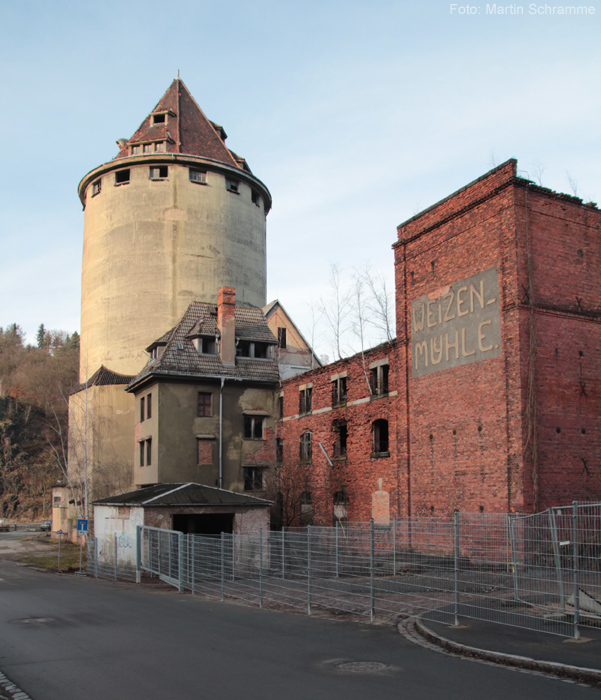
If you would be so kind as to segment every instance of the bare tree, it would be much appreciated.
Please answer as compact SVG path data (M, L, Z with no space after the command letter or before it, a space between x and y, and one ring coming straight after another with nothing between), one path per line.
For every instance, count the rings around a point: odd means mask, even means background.
M369 314L369 321L374 328L381 332L385 340L390 343L394 338L395 334L394 329L394 305L392 293L387 284L385 276L373 273L367 264L362 270L356 271L356 275L362 280L368 292L366 303Z
M532 167L533 177L539 186L543 186L542 178L543 174L547 167L538 159L532 162Z
M320 302L319 309L326 325L327 335L336 359L342 359L345 355L344 344L350 327L351 303L350 295L343 285L339 268L337 264L332 264L330 268L328 297Z
M579 196L578 193L578 183L576 179L572 177L571 173L568 171L566 171L566 176L571 189L574 196Z

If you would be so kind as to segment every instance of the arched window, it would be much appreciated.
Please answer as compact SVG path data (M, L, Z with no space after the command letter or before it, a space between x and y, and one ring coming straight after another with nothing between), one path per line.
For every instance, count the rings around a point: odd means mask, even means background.
M310 462L312 459L312 434L309 432L305 432L300 439L300 461Z
M383 454L389 452L389 442L388 421L383 419L375 420L372 425L373 449L373 454Z

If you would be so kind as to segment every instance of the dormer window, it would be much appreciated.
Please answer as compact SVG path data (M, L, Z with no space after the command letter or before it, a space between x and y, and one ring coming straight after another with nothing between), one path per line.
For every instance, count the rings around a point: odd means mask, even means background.
M239 340L236 349L236 355L239 357L266 359L269 357L269 344L260 342L243 340Z
M153 126L156 125L160 125L164 124L167 120L167 115L164 113L160 114L154 114L153 117Z
M151 153L152 151L152 144L143 144L143 153Z
M214 355L218 353L218 345L217 340L215 336L201 336L194 339L194 343L198 353L203 354Z
M154 148L155 152L164 152L165 150L165 143L163 142L158 142L154 144Z
M156 359L160 357L164 350L164 345L158 345L153 347L150 351L149 355L151 360Z
M131 148L131 155L136 155L140 154L140 145L133 145Z

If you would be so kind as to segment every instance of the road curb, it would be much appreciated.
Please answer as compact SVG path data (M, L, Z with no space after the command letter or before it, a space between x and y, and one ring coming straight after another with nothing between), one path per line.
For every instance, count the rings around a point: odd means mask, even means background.
M476 648L453 641L436 633L426 626L420 618L414 618L413 627L418 634L431 643L447 651L467 657L493 662L499 664L552 675L562 679L567 679L580 683L601 687L601 671L594 669L569 665L553 662L534 659L528 657Z
M31 700L30 696L19 688L13 683L0 671L0 699L6 698L9 700Z

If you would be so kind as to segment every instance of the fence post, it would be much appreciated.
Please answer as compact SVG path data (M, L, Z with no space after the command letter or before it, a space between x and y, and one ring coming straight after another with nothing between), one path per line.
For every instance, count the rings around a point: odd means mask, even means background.
M455 509L454 514L454 625L459 627L459 621L458 617L459 613L459 556L460 552L459 543L459 511Z
M511 553L511 570L514 586L514 595L516 600L519 600L519 587L517 567L517 548L515 538L515 525L517 516L511 514L507 514L508 520L509 534Z
M263 531L261 528L259 531L259 603L261 609L263 606L262 577L263 579Z
M118 576L118 544L117 533L115 533L114 538L114 577L115 581L117 580Z
M311 528L310 524L307 528L307 597L308 615L311 615Z
M551 533L554 557L557 579L561 608L565 613L565 600L561 562L555 513L552 507L548 510L549 516L549 522Z
M141 526L137 525L136 528L136 583L141 583Z
M94 546L94 564L95 578L98 578L98 541L96 537L93 538Z
M373 622L375 618L375 602L374 579L374 520L372 517L370 520L370 620Z
M282 526L281 541L281 576L284 581L285 578L285 526Z
M191 537L191 552L190 556L191 560L191 568L190 566L191 574L191 589L193 595L195 592L195 570L196 566L195 555L195 543L196 539L193 534Z
M183 560L184 557L183 552L183 542L184 534L180 532L177 536L178 548L178 590L180 593L184 592L184 583Z
M579 598L578 567L579 561L578 542L579 544L578 521L578 502L575 500L572 507L573 531L572 537L573 543L573 574L574 590L573 594L574 602L574 639L580 639L579 622Z
M338 525L338 521L336 521L335 538L335 575L337 579L339 576L339 544Z
M220 559L221 579L221 601L224 601L224 595L225 573L225 550L224 546L225 540L225 534L223 531L221 534L221 541L220 545L221 547L220 553L221 553Z

